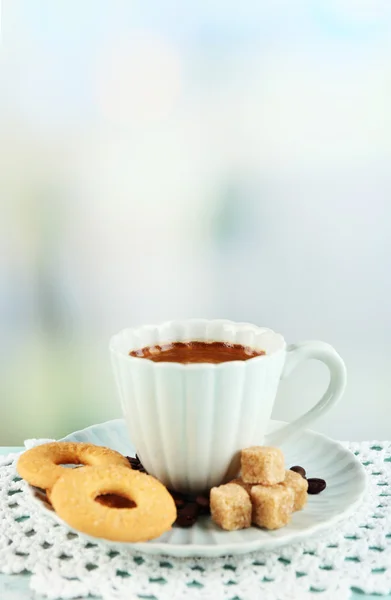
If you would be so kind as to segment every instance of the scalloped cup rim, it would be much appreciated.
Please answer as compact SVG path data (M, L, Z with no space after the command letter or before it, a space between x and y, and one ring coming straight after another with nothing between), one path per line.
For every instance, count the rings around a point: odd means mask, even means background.
M265 350L265 354L251 358L245 361L240 360L220 363L215 364L211 363L180 363L163 361L159 362L147 361L153 364L154 368L165 369L180 368L193 369L220 369L228 366L241 367L246 363L252 363L272 359L286 349L286 343L282 335L269 328L259 326L245 322L237 322L226 319L182 319L165 321L158 324L149 324L138 327L130 327L122 329L111 337L109 345L109 349L111 353L119 357L125 358L134 362L142 363L146 362L144 358L129 355L129 345L126 350L120 347L123 343L125 335L127 337L142 331L153 331L184 324L191 325L207 324L224 325L237 329L237 331L250 329L260 337L268 335L277 343L277 347L273 349ZM199 337L190 335L188 341L212 341L211 337ZM223 339L213 339L213 341L228 341Z

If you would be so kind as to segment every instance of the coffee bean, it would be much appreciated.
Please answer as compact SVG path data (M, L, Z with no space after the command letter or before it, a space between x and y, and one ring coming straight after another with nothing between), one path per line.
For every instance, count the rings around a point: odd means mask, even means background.
M182 508L178 509L176 522L174 523L179 527L185 528L193 526L197 520L199 509L195 502L189 502Z
M196 521L197 521L197 517L191 518L184 516L179 515L176 520L174 525L180 528L189 528L195 525Z
M137 455L135 456L137 457L130 457L128 456L126 457L128 460L132 469L132 470L139 471L139 472L147 474L147 472L142 464L139 459Z
M210 510L210 506L209 499L207 496L199 495L195 498L195 501L199 508L199 514L209 514Z
M209 499L207 496L199 495L195 497L195 501L196 503L199 507L208 508L209 506Z
M326 487L326 481L322 479L318 478L310 478L306 481L308 481L308 494L318 494L323 491Z
M182 511L182 514L184 514L188 516L188 517L197 516L199 511L199 509L196 503L194 502L191 502L187 503Z
M300 466L294 466L289 469L299 474L304 478L306 477L306 472L304 468Z
M207 496L200 495L196 497L193 495L169 490L169 491L173 498L177 509L177 518L175 522L175 525L182 528L187 528L193 526L196 522L199 515L210 513L209 500ZM131 467L134 470L143 473L147 473L137 454L135 457L127 457Z
M191 517L179 515L176 520L174 525L179 528L189 528L194 526L197 521L197 517Z
M138 464L130 463L132 470L139 471L141 470L141 466Z
M183 508L186 504L184 499L179 497L174 497L174 501L177 508Z
M185 495L180 492L173 490L168 489L169 493L171 494L174 499L174 500L179 499L186 501L185 500Z

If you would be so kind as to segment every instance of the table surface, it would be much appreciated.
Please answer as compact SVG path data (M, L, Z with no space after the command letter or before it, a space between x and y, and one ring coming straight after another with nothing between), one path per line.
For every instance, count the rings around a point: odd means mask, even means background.
M0 574L0 600L46 600L43 596L36 594L29 589L29 576L25 575L6 575ZM351 600L367 600L371 598L381 598L384 600L391 600L391 595L385 596L369 595L358 593L352 593ZM0 454L4 455L13 452L17 452L22 450L22 447L0 447ZM90 595L89 600L94 600ZM319 600L321 600L321 593L319 596Z

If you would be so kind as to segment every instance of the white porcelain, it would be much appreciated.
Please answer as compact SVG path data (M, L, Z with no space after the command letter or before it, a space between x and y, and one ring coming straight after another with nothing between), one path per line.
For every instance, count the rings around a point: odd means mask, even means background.
M346 376L344 364L334 349L324 342L307 342L287 347L283 337L271 330L246 323L218 320L195 319L186 321L171 321L158 326L150 325L136 329L126 329L113 337L110 346L113 367L125 420L139 456L149 473L153 474L170 488L186 492L201 492L236 476L239 466L239 451L245 447L262 444L279 445L283 440L306 427L338 401L345 387ZM288 374L300 362L310 358L317 358L326 364L330 371L330 384L322 399L307 413L272 436L265 437L280 379ZM220 341L241 344L266 351L266 356L259 356L246 361L238 361L215 364L156 363L149 360L129 356L129 351L170 342L191 340Z
M182 491L197 492L207 490L235 476L239 467L239 451L245 447L262 444L279 445L290 436L302 430L332 407L340 399L345 387L346 373L343 361L332 347L322 342L308 342L287 346L282 336L269 329L245 323L235 323L231 321L194 319L185 321L170 321L157 326L150 325L134 329L126 329L113 337L110 344L111 357L122 408L131 438L146 469L170 488ZM306 359L317 359L325 363L330 371L330 385L320 401L304 415L272 435L265 437L280 379L288 375L296 365ZM129 351L170 342L191 340L228 342L241 344L266 351L266 355L247 360L213 364L156 363L146 359L129 356Z
M212 557L241 554L257 550L267 550L315 536L325 530L334 528L339 520L344 520L355 511L363 496L366 486L366 475L363 467L353 454L338 443L318 433L306 429L295 442L287 441L282 445L287 467L299 464L306 468L308 476L321 477L327 481L327 490L316 496L309 496L307 506L301 511L294 514L291 523L284 528L274 531L261 530L255 527L237 532L226 532L220 529L207 517L200 519L195 526L190 529L175 528L158 539L144 543L134 544L113 542L99 540L104 544L118 551L126 549L152 554L157 554L181 557ZM90 427L67 436L65 440L69 441L88 442L109 447L127 455L134 455L134 448L129 439L127 428L123 420L117 420ZM58 523L64 524L46 502L37 489L29 487L33 500L43 511ZM269 426L269 432L281 426L280 422L272 421ZM97 539L81 534L90 541L96 543Z

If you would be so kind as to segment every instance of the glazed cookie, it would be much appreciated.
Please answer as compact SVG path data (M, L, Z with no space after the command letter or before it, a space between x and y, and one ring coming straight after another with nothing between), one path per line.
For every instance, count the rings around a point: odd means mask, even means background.
M56 513L74 529L96 537L115 541L130 542L138 542L147 541L158 537L170 529L177 516L176 506L172 497L162 483L151 476L116 465L85 467L69 470L58 479L51 491L50 498ZM115 508L103 504L95 500L100 496L109 494L120 496L129 500L136 505L131 508Z
M17 464L17 470L20 476L30 484L37 487L50 490L56 481L67 469L60 465L71 464L80 464L94 466L100 465L104 466L113 465L120 465L130 470L130 464L126 457L115 451L108 448L86 443L66 442L53 442L40 445L28 450L21 455Z

